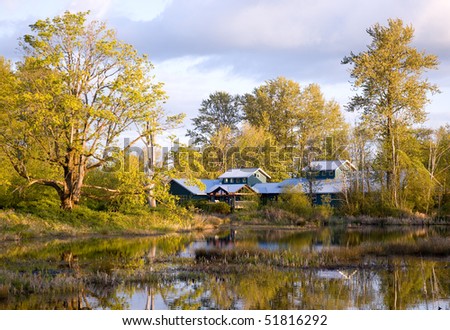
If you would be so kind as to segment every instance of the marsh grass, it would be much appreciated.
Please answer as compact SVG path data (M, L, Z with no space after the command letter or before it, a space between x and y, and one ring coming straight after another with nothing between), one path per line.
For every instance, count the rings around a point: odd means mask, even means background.
M162 283L174 282L178 280L193 279L199 278L207 273L221 274L232 273L242 273L246 274L260 271L290 269L310 269L375 268L384 269L389 266L389 259L396 256L446 258L450 257L450 243L448 239L442 238L424 239L408 242L397 242L385 244L362 244L356 247L332 248L319 251L271 251L248 246L238 246L230 250L212 249L196 249L194 259L175 257L156 258L151 264L116 265L112 268L88 267L82 265L81 269L72 269L62 266L59 262L46 259L48 263L26 269L24 264L18 263L9 269L0 269L0 300L15 296L46 293L50 292L62 294L79 292L87 288L109 288L132 283L146 283L158 285Z
M79 273L71 271L51 272L31 272L4 270L0 270L0 300L9 298L13 296L49 293L58 294L76 293L88 288L108 288L117 287L118 285L143 282L157 284L173 282L180 278L195 278L201 276L201 274L194 275L194 272L186 272L178 273L164 267L159 269L139 269L132 271L125 269L116 269L109 272L99 271L85 272Z
M354 216L350 216L346 215L341 217L333 216L323 222L324 224L333 225L337 225L341 224L363 226L412 226L445 225L449 225L450 223L449 221L442 218L435 218L421 214L403 214L396 217L388 217L390 216L382 217L370 216L366 215Z
M195 251L195 258L198 264L217 264L222 265L226 264L253 265L262 265L274 267L289 268L331 268L353 266L359 266L363 261L361 257L361 253L355 249L346 249L334 251L312 252L305 253L289 251L272 251L257 249L239 249L227 250L211 249L213 250L199 249Z
M367 244L362 247L364 253L369 254L383 256L396 255L438 257L450 257L450 239L442 237L429 237L431 238L418 239L412 242L392 242L381 244Z
M2 295L6 298L10 295L24 295L34 293L39 293L53 291L51 292L60 293L73 292L78 289L83 283L82 279L72 274L64 273L55 274L51 275L33 272L19 272L3 270L0 273L0 279L3 284Z
M366 264L367 260L366 256L385 256L450 257L450 240L445 238L431 238L429 239L421 239L411 242L395 242L384 244L363 244L359 246L325 249L321 251L272 251L255 248L243 248L237 247L231 250L215 249L197 249L195 252L195 259L198 264L217 264L221 265L228 264L260 264L277 267L314 268L359 267Z

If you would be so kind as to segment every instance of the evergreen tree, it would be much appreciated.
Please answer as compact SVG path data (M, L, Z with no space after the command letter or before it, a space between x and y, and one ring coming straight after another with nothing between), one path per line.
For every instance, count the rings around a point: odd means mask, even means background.
M192 119L193 125L193 129L187 131L187 136L193 139L193 144L198 144L205 145L211 142L211 138L226 127L227 127L233 135L238 131L238 125L242 119L241 110L241 100L238 95L233 96L226 92L219 91L209 95L208 99L202 101L198 116Z

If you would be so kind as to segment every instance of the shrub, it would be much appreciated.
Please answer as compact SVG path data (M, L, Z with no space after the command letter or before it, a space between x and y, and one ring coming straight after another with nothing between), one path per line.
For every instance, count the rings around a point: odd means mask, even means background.
M272 223L283 225L295 225L300 226L305 225L305 219L295 214L285 210L271 206L268 206L263 209L263 213L265 218Z
M275 205L279 208L305 218L310 218L313 212L313 208L310 201L306 195L301 192L292 191L288 191L281 194L278 201Z
M321 205L314 207L312 214L312 219L322 222L327 220L333 215L333 211L331 207L326 205Z
M231 213L231 209L230 205L224 202L216 202L204 201L200 201L196 203L196 207L201 210L210 213L228 214Z

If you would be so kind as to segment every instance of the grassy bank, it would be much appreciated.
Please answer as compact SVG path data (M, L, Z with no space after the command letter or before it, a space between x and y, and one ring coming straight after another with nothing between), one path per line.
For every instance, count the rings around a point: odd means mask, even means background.
M223 224L233 223L233 225L238 225L312 228L322 225L352 225L357 226L372 225L446 225L450 224L448 220L437 219L421 216L412 216L404 218L378 218L365 216L351 217L332 215L329 208L315 208L307 217L282 209L271 206L250 210L240 210L229 215L192 212L181 207L174 210L163 208L148 209L144 208L137 208L127 212L97 211L82 205L69 212L61 210L57 204L45 201L35 202L21 203L16 209L0 209L0 241L25 239L41 237L69 237L89 235L149 235L158 233L209 229L213 229Z
M128 213L105 211L95 211L84 206L80 206L70 212L63 211L53 205L40 204L36 205L31 204L26 207L14 210L0 210L0 241L28 239L42 237L68 237L90 235L148 235L160 233L179 231L209 229L214 228L227 220L216 216L196 215L181 211L161 209L150 210L146 209L135 210Z

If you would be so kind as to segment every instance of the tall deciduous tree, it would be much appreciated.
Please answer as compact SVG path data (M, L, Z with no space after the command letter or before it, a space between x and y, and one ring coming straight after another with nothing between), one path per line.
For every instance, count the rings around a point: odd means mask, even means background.
M301 100L302 104L296 122L297 127L296 131L298 155L300 160L298 171L308 165L312 155L309 153L315 153L314 158L325 160L342 159L346 159L348 155L346 149L349 131L349 126L345 121L338 103L333 100L326 100L318 84L311 84L302 89Z
M40 20L30 26L32 33L24 36L20 43L24 57L17 65L17 70L5 69L4 62L2 71L6 70L6 75L0 76L1 84L13 90L16 97L0 94L1 115L0 144L19 174L28 180L28 185L39 184L53 187L59 195L62 208L71 209L79 201L87 172L105 165L109 159L107 149L116 142L119 136L136 124L141 124L153 116L157 103L165 99L161 83L155 83L151 74L152 66L146 56L140 56L133 47L118 40L113 30L108 29L103 22L88 20L88 13L66 13L52 19ZM59 178L41 177L30 171L26 164L32 159L40 161L42 167L53 167L59 169Z
M279 77L268 81L264 84L254 89L253 94L246 94L244 98L244 108L245 118L252 126L259 127L263 127L266 131L274 136L279 145L286 147L291 147L295 144L297 120L302 104L301 86L296 82L283 77Z
M411 26L405 26L400 19L389 19L387 27L376 24L366 30L372 39L366 51L356 54L351 54L343 59L342 63L352 65L351 76L353 80L352 85L361 92L353 97L347 107L349 111L361 111L363 120L369 122L377 131L381 146L380 151L381 164L385 174L385 187L389 193L391 206L399 207L400 171L400 132L414 124L424 122L426 118L424 107L428 100L428 92L437 92L437 87L422 76L426 70L437 68L438 60L436 56L424 54L411 46L415 29Z
M193 129L188 131L187 136L193 139L193 144L200 144L204 145L209 143L212 137L219 131L227 127L234 135L238 130L238 125L242 118L241 100L238 95L233 96L226 92L219 91L209 95L208 99L202 101L198 116L192 119L193 125Z
M311 84L303 88L296 82L283 77L279 77L274 80L270 80L255 89L252 94L245 95L244 111L246 120L253 126L262 128L274 137L278 146L290 151L292 157L299 159L292 170L297 173L308 164L309 159L313 154L319 159L327 159L339 157L339 146L345 145L348 132L348 126L345 122L338 104L333 100L327 101L321 91L319 85Z
M289 177L289 172L291 171L292 161L292 153L288 152L284 153L278 146L274 137L262 127L256 127L249 124L245 123L236 139L234 146L234 150L236 151L236 163L235 167L261 167L271 176L271 180L275 182L283 180Z

